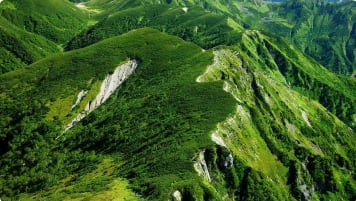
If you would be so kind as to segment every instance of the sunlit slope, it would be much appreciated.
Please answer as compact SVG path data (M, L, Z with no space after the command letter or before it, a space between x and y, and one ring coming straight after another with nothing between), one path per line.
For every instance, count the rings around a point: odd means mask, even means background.
M296 63L290 68L297 70L302 67L307 72L303 79L308 78L320 83L321 75L314 76L311 71L326 72L307 58L301 58L298 51L289 50L296 55L278 55L273 47L275 43L270 38L254 31L246 31L242 37L243 44L232 48L224 47L215 50L214 64L208 67L206 72L197 79L201 82L219 80L225 80L224 89L235 96L237 103L235 114L219 125L213 134L213 138L221 147L211 150L208 155L215 153L222 156L223 162L216 162L217 168L225 173L225 179L236 178L235 168L227 168L222 165L227 163L230 154L235 155L239 158L233 161L241 160L254 170L258 171L260 176L245 170L244 183L239 183L242 190L235 192L236 197L243 199L259 200L268 194L268 200L317 199L352 199L355 183L354 179L349 174L355 171L353 167L355 150L355 132L338 119L317 102L312 99L302 95L301 88L295 86L296 82L287 82L292 78L283 76L284 72L282 60ZM338 79L332 75L322 74L331 80L330 85ZM287 187L293 197L283 197ZM289 48L279 43L279 47L285 51ZM234 186L238 180L234 180L227 183ZM255 187L255 186L267 186L262 190ZM351 96L351 105L354 100L355 95ZM313 89L308 89L313 93Z
M202 182L194 170L191 160L200 149L213 144L208 133L233 110L233 98L227 93L223 91L221 82L203 84L195 82L195 78L204 71L205 67L211 62L212 54L203 52L201 48L177 38L163 34L151 29L141 29L121 36L113 38L83 49L54 56L36 63L26 68L1 75L1 101L3 102L1 112L1 164L4 175L1 188L2 194L13 196L23 192L32 192L55 185L62 179L73 174L90 172L96 163L106 157L123 164L122 171L115 172L111 178L122 177L129 177L129 159L137 158L136 162L137 168L143 168L142 176L135 176L140 185L155 180L163 182L161 185L162 191L150 196L157 198L170 191L168 184L182 176L182 185L191 186ZM83 89L97 92L98 83L117 66L130 58L142 61L139 68L110 100L57 140L54 139L63 132L65 119L73 117L77 111L70 111L78 93ZM97 114L111 122L110 126L130 126L124 129L114 129L112 135L95 136L79 133L90 122L94 127L103 128L96 120ZM58 113L53 119L46 114L56 108L60 103L62 112L69 108L69 113ZM150 164L155 166L158 172L152 172L144 161L151 161ZM120 137L133 136L126 142ZM112 112L105 113L107 107L113 107ZM123 155L122 159L118 160L114 155ZM132 135L135 126L139 130ZM182 171L181 176L173 170Z
M0 17L0 21L1 25L0 30L0 50L1 54L0 67L0 74L5 73L24 66L49 55L56 52L60 52L60 48L54 43L43 37L26 31L15 26L8 21L2 17Z
M239 25L245 28L250 28L262 30L283 37L293 43L305 53L313 58L332 71L343 74L349 74L355 71L356 66L355 59L355 37L356 3L352 1L337 3L312 1L298 0L288 1L280 3L274 3L263 1L227 1L223 0L217 1L208 0L202 1L182 1L178 0L166 1L127 1L121 0L115 1L95 0L90 2L86 5L103 10L99 17L104 17L116 12L120 12L127 9L144 5L147 6L158 4L159 6L166 5L172 8L181 8L185 7L190 9L199 7L211 12L234 19Z
M172 35L175 35L183 39L194 43L206 49L222 44L233 44L236 40L238 34L243 28L231 19L225 16L215 14L199 7L186 8L172 5L150 5L133 7L123 10L117 9L101 18L98 23L78 35L69 42L66 47L66 50L70 50L84 47L104 39L122 34L135 29L145 27L151 27Z
M246 28L250 28L262 30L284 38L292 42L305 53L313 58L332 71L342 74L349 74L355 71L356 66L355 53L355 39L356 3L352 1L337 3L332 3L316 1L294 0L281 3L272 3L265 1L213 1L207 0L199 3L195 3L208 10L215 11L224 15L229 16Z
M64 43L72 37L82 29L86 27L88 15L68 1L58 0L51 0L47 1L37 0L33 0L29 1L25 0L6 0L0 4L0 15L18 27L27 31L43 36L56 43Z
M83 29L88 26L88 14L76 7L71 2L59 0L41 1L35 0L33 1L7 0L0 3L0 53L1 57L0 62L0 73L5 73L32 63L47 56L62 50L61 45L73 37Z
M113 191L117 191L131 199L165 200L174 199L179 195L184 199L206 200L241 199L297 200L302 199L331 199L352 198L356 183L353 178L355 146L354 132L349 126L354 126L354 117L355 83L351 80L341 79L281 40L264 35L257 31L246 31L241 34L237 45L220 47L204 52L200 47L149 28L135 30L118 37L114 37L88 47L50 57L25 68L0 76L1 84L1 154L2 194L12 198L21 195L22 199L51 200L73 199L78 197L114 199ZM64 126L98 93L102 80L118 66L133 58L140 61L139 67L109 100L64 134ZM71 109L79 92L84 89L89 91L76 108ZM346 119L342 121L317 102L317 100L329 100L323 104L328 107L336 106L335 114ZM49 193L38 193L41 188ZM322 92L313 85L322 86ZM89 183L95 184L88 188Z

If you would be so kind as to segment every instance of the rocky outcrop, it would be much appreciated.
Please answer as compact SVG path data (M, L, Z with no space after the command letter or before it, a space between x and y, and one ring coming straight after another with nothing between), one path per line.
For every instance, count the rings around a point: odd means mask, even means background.
M204 150L200 152L196 161L194 165L195 170L197 171L199 175L204 177L207 181L211 182L211 179L208 169L205 159L204 152L205 154L205 150Z
M309 184L312 183L305 178L304 179L303 176L304 174L304 177L308 175L309 177L310 175L310 174L306 166L308 166L305 164L309 162L307 160L302 163L300 170L297 170L298 177L297 178L297 185L299 190L302 194L302 200L310 201L314 200L314 193L315 189L313 184Z
M224 141L223 140L217 133L218 132L214 132L211 136L212 141L213 141L217 144L226 148L228 148Z
M182 195L180 191L176 190L173 194L174 200L177 201L182 201L183 196Z
M98 107L107 100L122 83L132 74L137 67L138 65L138 61L136 60L132 60L122 65L118 67L117 67L113 74L108 75L103 82L99 93L94 100L89 102L86 107L85 110L90 112L97 108Z
M230 153L225 159L224 163L224 167L229 169L233 167L233 155Z
M73 110L78 104L79 106L79 104L82 99L88 92L87 90L84 90L80 91L80 92L77 97L77 99L75 103L72 107L71 109Z
M98 94L95 98L94 100L88 102L84 110L79 113L76 118L72 120L72 122L67 125L64 132L68 130L80 121L88 114L97 108L107 100L124 81L134 72L140 62L137 60L131 60L126 63L116 68L114 72L111 74L107 75L102 84L100 90ZM78 94L77 103L73 106L75 106L80 103L81 98L85 95L85 91L84 91ZM59 138L60 136L56 137Z
M302 110L301 109L302 116L304 120L309 127L313 127L312 126L310 122L306 112Z

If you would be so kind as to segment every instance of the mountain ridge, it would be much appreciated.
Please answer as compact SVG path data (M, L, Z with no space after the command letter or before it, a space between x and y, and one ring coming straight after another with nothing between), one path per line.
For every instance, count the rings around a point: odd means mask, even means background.
M28 65L17 66L17 60L11 58L15 67L0 75L0 192L2 200L70 200L74 199L103 200L344 200L356 198L355 166L356 82L354 78L332 72L287 39L265 30L247 29L249 22L244 14L238 18L229 14L223 3L209 1L199 2L197 6L190 6L197 2L162 1L160 6L154 1L92 0L82 5L89 6L79 12L91 18L79 17L84 22L69 33L65 50L39 56ZM125 80L120 81L120 87L111 90L106 101L77 122L67 131L66 126L85 110L86 106L95 101L102 88L123 65L134 60L140 62L139 67ZM268 3L234 2L239 10L243 7L256 14L269 12L271 8ZM41 34L24 30L21 34L27 34L48 41ZM25 50L34 55L40 53L32 47ZM28 16L27 10L23 8L23 16ZM7 51L14 51L10 43ZM7 16L15 16L18 10ZM285 5L291 2L274 4Z
M261 30L283 37L291 42L308 55L312 57L332 71L342 74L350 74L355 71L355 53L353 49L354 41L354 33L352 24L355 20L356 12L355 2L330 3L321 1L303 1L299 0L287 1L278 4L261 1L211 1L207 0L198 2L190 1L172 1L169 3L165 1L159 1L159 4L168 4L169 7L178 8L184 7L193 8L199 7L214 13L221 14L230 17L245 28L249 28ZM105 16L119 11L120 12L128 8L139 7L143 5L148 6L157 4L157 2L147 1L128 2L124 1L116 1L111 3L103 0L91 1L86 5L101 9L108 9L108 13L104 12L100 15ZM324 51L324 57L321 53Z

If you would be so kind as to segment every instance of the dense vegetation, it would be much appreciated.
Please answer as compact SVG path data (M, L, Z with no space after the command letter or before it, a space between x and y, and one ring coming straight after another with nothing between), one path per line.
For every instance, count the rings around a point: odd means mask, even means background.
M88 17L86 13L80 10L67 1L57 0L46 1L38 0L26 1L28 0L5 0L0 5L0 52L1 56L0 65L0 73L5 73L24 66L24 65L33 63L38 60L57 52L60 52L62 48L59 46L65 43L88 25Z
M232 44L236 41L238 33L242 28L238 25L232 26L228 23L228 18L223 16L210 13L200 8L191 9L186 13L179 7L173 7L162 5L146 5L114 13L108 16L103 19L98 23L80 34L71 40L65 49L70 50L88 46L103 39L122 34L135 29L145 27L151 27L167 33L175 35L185 40L193 42L206 49L213 47L220 44Z
M67 1L57 0L46 1L36 0L29 1L23 0L11 0L3 2L8 5L1 5L1 16L2 16L15 25L26 30L43 36L56 43L63 43L70 39L75 34L86 26L86 19L87 15L85 13L74 6Z
M37 60L55 52L59 52L59 48L53 43L43 37L27 32L15 26L0 16L0 21L3 26L0 29L0 45L1 51L0 70L0 74L22 67L26 64L30 64Z
M75 154L80 150L91 153L94 149L96 154L115 154L122 152L127 159L132 159L124 167L128 170L132 169L133 165L138 169L148 164L138 165L140 156L150 156L163 163L157 165L152 158L150 164L159 166L156 173L152 172L148 175L137 178L140 184L151 177L167 172L167 182L171 182L173 178L169 179L170 170L168 167L176 168L180 166L182 172L192 171L189 161L199 149L208 144L212 144L207 133L233 109L232 98L221 90L221 83L201 84L196 83L195 79L204 69L210 60L211 54L202 54L201 48L183 42L178 39L159 34L155 31L149 30L140 30L119 38L115 38L100 44L60 57L45 60L21 71L7 74L2 77L2 83L9 86L14 85L15 77L20 76L24 78L20 89L13 88L3 96L9 96L13 99L17 98L19 104L28 102L26 94L31 94L31 100L38 103L38 108L13 108L11 104L6 104L2 110L2 131L5 135L2 142L7 149L2 149L2 153L1 166L6 167L2 171L7 175L2 182L6 188L1 191L11 196L11 186L17 185L16 193L23 191L30 192L41 187L56 183L56 177L63 179L69 168L64 168L64 165L79 164L84 161L64 163L67 157L55 150L64 148L70 151L68 154L76 160ZM106 126L101 119L98 123L94 120L101 112L97 111L89 116L87 120L63 137L64 143L53 139L62 132L55 123L49 123L45 121L42 125L38 125L38 118L45 114L47 107L41 104L75 95L83 86L94 77L107 73L118 63L128 57L135 57L142 62L138 71L132 79L118 93L118 98L114 98L102 109L111 111L103 116L110 125ZM89 131L82 127L105 128L105 132L98 130L89 134L80 133ZM199 182L198 175L190 179L191 173L185 178L191 182ZM112 135L102 135L113 129L113 125L118 132ZM27 84L35 85L37 89L26 89ZM224 108L217 105L217 100L225 102ZM26 114L17 114L19 119L12 119L19 110ZM76 62L77 69L73 73L72 62ZM93 68L92 66L106 66L106 71L102 68ZM18 158L17 152L23 152L23 158ZM144 145L141 140L153 139ZM57 77L71 78L67 80L58 80ZM135 138L126 139L128 135L135 135ZM46 151L42 143L51 148ZM95 62L88 66L87 60ZM63 171L57 172L57 168L63 168ZM32 149L27 146L23 147L23 144L31 145ZM90 58L103 58L94 61ZM58 164L51 168L42 169L53 165ZM147 166L146 173L152 169ZM95 54L108 55L103 57ZM34 147L41 147L40 151ZM11 161L18 161L7 165ZM39 174L39 170L46 172ZM97 49L104 50L99 53ZM15 126L6 129L10 125ZM36 176L30 174L32 171Z
M6 0L0 4L0 22L6 25L0 29L0 200L178 200L239 200L356 200L355 160L356 150L356 82L354 78L332 73L322 66L336 62L335 71L345 73L354 71L355 41L355 25L349 24L354 18L354 2L334 4L297 1L274 4L257 1L168 1L90 0L79 9L68 1L52 0L47 2ZM98 93L103 80L119 66L134 58L139 62L139 67L106 102L69 130L64 132L65 125L72 121ZM84 90L88 91L77 106L73 107L79 93ZM320 58L317 53L325 47L325 57ZM341 17L346 22L337 24ZM351 31L344 32L346 24ZM321 29L327 35L317 34ZM335 42L326 41L326 35ZM309 32L310 26L314 26L313 32ZM305 37L313 38L310 43ZM247 29L257 28L263 31Z
M355 71L356 65L354 43L355 33L356 9L355 2L351 1L347 1L340 3L330 3L326 1L318 1L292 0L281 3L269 3L266 1L253 0L255 1L230 1L226 0L184 1L179 0L167 1L132 1L118 0L113 2L105 0L96 0L91 2L87 5L107 11L100 14L101 18L126 9L143 5L158 4L167 4L172 8L186 6L190 9L195 9L199 7L214 13L218 13L230 17L243 27L248 28L260 29L273 34L283 37L291 42L299 48L305 53L333 71L342 74L349 74ZM98 29L105 29L108 27L99 26ZM145 25L152 26L152 23ZM180 24L179 22L174 24Z
M322 64L335 72L344 74L355 70L356 66L356 62L355 58L356 52L354 46L356 23L356 7L354 2L348 2L340 4L327 3L314 1L298 1L294 2L288 2L278 9L277 12L280 17L288 19L289 22L294 22L288 37L295 44L307 54L311 56Z

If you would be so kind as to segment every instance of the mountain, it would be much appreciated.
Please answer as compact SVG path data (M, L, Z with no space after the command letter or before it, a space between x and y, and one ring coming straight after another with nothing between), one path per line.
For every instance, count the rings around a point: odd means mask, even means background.
M85 4L95 10L103 10L99 15L102 21L95 26L79 35L69 43L68 49L81 47L96 42L101 39L115 35L135 28L147 26L153 27L190 40L201 46L206 45L206 42L194 41L194 27L188 26L194 24L199 28L203 28L207 26L203 16L212 15L212 13L222 14L232 22L246 28L259 29L283 37L291 42L308 55L312 57L329 69L340 74L350 74L354 72L356 66L355 53L355 23L356 9L355 2L351 1L340 3L330 3L322 1L306 1L298 0L288 1L281 3L274 3L263 1L201 1L196 2L186 1L128 1L120 0L116 1L96 0ZM215 40L211 46L218 44L231 44L231 38L227 41L221 41L222 38L228 38L231 36L225 36L225 27L215 27L211 32L205 32L213 35L217 33L224 33L223 37L217 37L221 40ZM188 14L190 18L182 17L179 19L172 19L172 14L177 15L184 15L181 13L168 13L165 10L174 8L178 9L185 8L195 13ZM168 27L173 24L177 24L182 25L179 27ZM127 20L127 23L121 23L116 20ZM198 8L204 8L199 12L197 12ZM215 20L208 20L212 24ZM221 22L215 22L218 26Z
M295 3L289 2L277 11L281 17L288 19L289 23L295 21L291 30L289 38L307 54L311 56L324 65L335 72L341 73L354 72L356 67L355 58L356 52L355 52L356 10L356 3L351 1L352 2L338 3L324 3L304 4L300 2ZM294 9L295 13L287 12Z
M39 0L26 1L20 0L7 0L0 3L0 19L1 23L0 32L0 53L2 56L0 62L0 73L4 73L24 66L24 65L33 63L38 60L54 53L60 52L62 48L60 46L83 29L87 27L88 21L86 13L77 8L69 2L60 0L46 2Z
M300 0L293 0L280 3L273 3L266 1L211 1L207 0L200 4L203 7L215 12L223 13L231 17L246 28L260 29L276 35L281 36L290 41L304 52L331 70L338 73L345 74L349 74L355 71L356 64L355 61L355 37L356 5L355 1L346 1L338 3L331 3L327 1L320 1L314 0L310 1Z
M211 13L199 7L185 9L181 7L166 5L145 5L122 10L114 5L110 8L110 15L103 14L105 17L89 29L81 33L72 39L67 45L65 49L70 50L85 47L101 40L139 28L146 27L151 27L167 33L175 35L199 45L204 48L210 48L220 44L231 44L236 40L236 36L243 28L230 18L224 16ZM120 6L127 5L120 2ZM106 7L96 9L105 9ZM106 5L101 3L98 5Z
M311 0L313 1L297 0L287 1L280 3L271 3L267 1L207 1L200 5L214 12L219 12L229 16L242 25L247 28L259 29L283 37L291 42L299 48L306 54L312 57L329 69L337 73L346 74L350 74L355 71L356 66L355 59L355 39L356 3L353 1L345 1L341 3L331 3L327 1L323 1Z
M1 39L0 52L1 52L0 73L5 73L24 66L49 55L50 54L60 51L56 44L50 41L45 38L35 34L27 32L15 26L7 20L1 17L0 18L1 24L5 25L0 28Z
M78 8L77 8L72 4L67 1L57 0L53 0L46 2L38 0L27 1L21 0L6 0L1 5L1 15L18 27L23 28L27 31L32 32L45 37L52 41L59 43L64 43L79 31L87 26L86 21L87 15Z
M332 73L293 42L283 35L277 36L274 31L250 29L225 8L226 3L249 5L260 13L271 6L263 2L229 2L222 3L210 1L122 1L91 0L83 4L72 5L66 1L60 1L79 15L85 14L83 28L73 27L73 32L62 42L54 41L46 34L22 29L3 15L0 19L9 24L4 30L10 33L3 39L6 50L16 56L4 56L16 67L12 68L5 62L5 69L10 69L0 75L0 200L229 200L354 200L356 196L355 164L356 82L353 77ZM31 40L23 40L17 35L18 43L22 43L29 54L38 55L36 61L26 63L14 54L16 48L7 37L16 33L46 42L56 48L61 43L65 49L44 54ZM54 5L58 0L52 0L48 5ZM9 10L7 15L18 16ZM12 11L26 14L28 11ZM69 19L63 18L63 25Z

